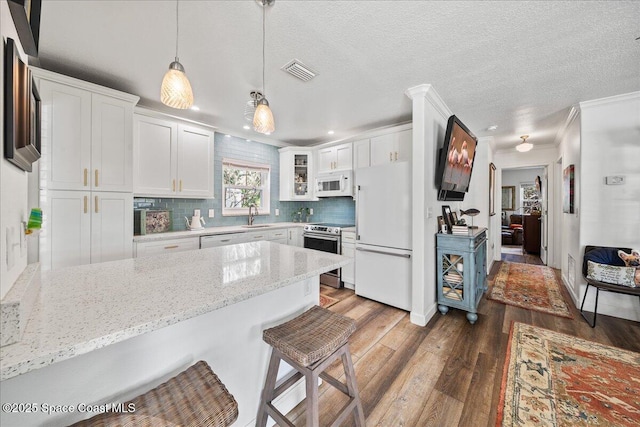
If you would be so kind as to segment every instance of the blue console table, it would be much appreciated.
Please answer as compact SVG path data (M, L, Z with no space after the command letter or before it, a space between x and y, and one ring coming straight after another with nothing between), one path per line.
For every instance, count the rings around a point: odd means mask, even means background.
M469 235L460 235L436 233L437 249L437 291L438 309L444 316L451 307L467 311L467 318L472 325L478 319L477 308L482 295L487 289L486 238L486 228L469 229Z

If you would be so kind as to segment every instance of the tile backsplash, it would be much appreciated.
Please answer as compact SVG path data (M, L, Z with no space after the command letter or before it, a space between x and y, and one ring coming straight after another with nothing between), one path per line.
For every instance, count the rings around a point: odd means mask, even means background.
M318 201L302 202L279 202L279 156L278 147L234 137L228 137L216 132L214 150L214 199L140 198L134 198L134 207L146 207L150 206L160 209L169 209L172 213L172 231L186 230L185 217L191 217L195 209L200 209L207 227L242 225L247 223L247 216L222 216L222 158L243 160L256 163L271 164L271 198L270 215L258 215L255 219L254 224L292 221L298 217L297 212L300 208L307 207L313 209L314 213L310 218L310 222L333 222L347 224L353 224L355 220L355 201L350 197L325 198ZM208 209L214 209L215 218L208 218ZM275 216L275 209L279 209L279 216Z

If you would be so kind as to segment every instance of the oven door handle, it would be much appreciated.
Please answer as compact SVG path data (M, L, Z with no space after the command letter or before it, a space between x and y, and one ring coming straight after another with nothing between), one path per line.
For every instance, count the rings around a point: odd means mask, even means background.
M384 251L376 250L366 249L359 247L356 248L357 251L368 252L379 254L387 255L406 258L411 258L411 254L401 254Z
M339 242L339 238L337 237L327 237L315 234L303 234L303 238L307 237L309 238L323 240L330 241Z

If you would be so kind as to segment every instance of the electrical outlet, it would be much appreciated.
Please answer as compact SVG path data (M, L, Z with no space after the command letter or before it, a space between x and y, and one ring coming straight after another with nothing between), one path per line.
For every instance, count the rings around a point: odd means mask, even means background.
M199 209L195 209L194 212L194 216L200 216L201 214L201 210Z
M279 216L279 210L277 207L275 210L275 216Z
M313 215L313 208L310 208L310 215Z
M215 214L214 209L209 209L208 212L208 216L209 218L213 218Z

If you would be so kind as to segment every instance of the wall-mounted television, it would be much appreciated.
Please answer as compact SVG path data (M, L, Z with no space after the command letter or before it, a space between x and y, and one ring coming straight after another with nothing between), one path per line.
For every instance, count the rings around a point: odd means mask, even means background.
M477 139L471 131L453 114L448 120L444 141L440 150L435 179L438 190L438 200L447 201L463 201L466 192L468 192L476 151Z

